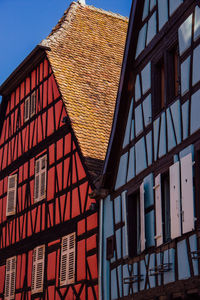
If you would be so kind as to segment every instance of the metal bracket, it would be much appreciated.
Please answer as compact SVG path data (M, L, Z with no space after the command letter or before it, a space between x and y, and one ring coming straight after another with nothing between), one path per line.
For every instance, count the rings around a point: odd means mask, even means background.
M191 258L194 259L200 259L200 250L198 250L196 251L189 252L191 253Z
M143 275L132 275L134 276L127 277L123 279L123 283L126 284L132 284L138 282L139 282L144 280L143 276L144 277Z
M150 271L150 274L148 275L153 276L154 276L159 274L167 272L171 270L172 263L164 263L166 264L161 264L154 268L152 268L148 271Z

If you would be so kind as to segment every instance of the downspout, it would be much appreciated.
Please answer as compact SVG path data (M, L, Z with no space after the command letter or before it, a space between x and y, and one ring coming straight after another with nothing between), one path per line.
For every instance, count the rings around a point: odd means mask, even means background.
M103 300L103 285L102 278L103 264L102 266L103 260L103 229L104 231L103 224L103 199L101 199L100 202L99 220L99 272L98 276L99 280L99 300Z

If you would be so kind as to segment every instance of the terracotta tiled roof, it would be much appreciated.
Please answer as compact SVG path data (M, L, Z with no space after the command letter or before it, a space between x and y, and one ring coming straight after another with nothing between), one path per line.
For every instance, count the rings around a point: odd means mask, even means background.
M72 123L72 126L78 140L83 155L90 158L104 160L110 135L120 74L128 23L128 19L116 14L111 13L94 7L72 2L69 8L48 37L40 44L50 47L52 51L47 51L47 55L52 67L53 71L61 92L66 109Z

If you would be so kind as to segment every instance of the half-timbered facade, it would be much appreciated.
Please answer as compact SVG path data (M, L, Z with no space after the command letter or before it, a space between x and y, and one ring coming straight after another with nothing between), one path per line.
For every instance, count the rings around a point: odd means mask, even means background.
M74 1L48 37L42 41L0 87L2 96L0 126L0 299L98 299L97 247L98 235L98 207L89 195L93 190L104 159L110 132L127 28L127 19Z
M200 217L199 212L200 194L199 190L200 170L199 160L200 148L200 120L199 116L200 102L200 2L193 0L133 0L121 77L112 132L105 163L103 182L100 190L95 193L99 198L106 189L108 196L100 201L101 220L100 229L100 283L101 299L200 299L199 287L200 283L200 240L199 227Z

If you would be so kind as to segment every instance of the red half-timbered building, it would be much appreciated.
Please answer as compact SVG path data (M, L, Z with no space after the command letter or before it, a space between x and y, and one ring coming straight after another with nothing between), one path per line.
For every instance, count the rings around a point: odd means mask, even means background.
M0 299L98 299L98 277L97 264L98 242L98 206L88 197L94 187L104 159L110 132L127 28L127 19L74 1L47 38L40 43L0 87L0 92L3 97L0 110L0 275Z

